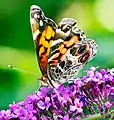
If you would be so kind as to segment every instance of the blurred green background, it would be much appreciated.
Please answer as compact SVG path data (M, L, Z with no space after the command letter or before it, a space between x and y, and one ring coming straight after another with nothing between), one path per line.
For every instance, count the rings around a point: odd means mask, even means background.
M38 69L37 62L31 31L29 19L30 6L34 4L40 6L44 12L46 16L50 17L58 23L60 22L61 18L65 17L69 17L77 19L79 27L84 30L87 36L94 39L98 43L99 47L98 54L83 70L89 69L92 66L98 66L101 68L110 68L114 67L114 11L114 0L13 0L7 1L7 0L0 1L0 109L7 109L9 104L13 103L13 101L18 102L25 99L28 94L32 93L37 90L38 84L38 76L37 76L14 70L8 68L7 65L10 64L16 67L30 71L36 74L40 74L39 67ZM79 75L85 74L82 70Z

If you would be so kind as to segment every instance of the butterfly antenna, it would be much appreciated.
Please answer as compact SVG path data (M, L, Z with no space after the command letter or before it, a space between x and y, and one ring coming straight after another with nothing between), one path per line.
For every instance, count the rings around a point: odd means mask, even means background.
M11 65L8 65L8 69L9 68L22 72L36 76L41 77L39 75L32 72L28 71L18 68L15 67Z

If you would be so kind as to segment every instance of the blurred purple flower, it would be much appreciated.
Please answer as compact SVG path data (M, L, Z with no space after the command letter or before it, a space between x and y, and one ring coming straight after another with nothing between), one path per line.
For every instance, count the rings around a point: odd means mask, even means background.
M114 107L114 79L113 72L109 70L101 69L100 71L96 71L96 70L93 66L91 69L87 71L87 76L82 76L84 77L75 79L67 84L63 84L56 88L45 87L41 87L40 90L31 95L29 95L25 101L19 103L15 103L11 105L9 105L9 110L1 110L0 113L0 120L78 120L81 118L85 118L93 116L99 113L105 118L110 115L110 119L112 117L113 120L113 116L109 114L111 113Z

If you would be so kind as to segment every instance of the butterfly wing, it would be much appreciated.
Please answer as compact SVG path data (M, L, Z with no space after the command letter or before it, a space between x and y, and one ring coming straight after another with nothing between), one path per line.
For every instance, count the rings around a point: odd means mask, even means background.
M85 65L91 60L94 58L97 52L97 45L94 40L91 40L87 39L83 42L80 44L78 41L78 39L75 35L73 39L73 37L68 41L66 43L64 42L61 44L59 48L55 50L54 54L52 54L50 55L49 68L50 66L49 71L49 76L51 76L52 80L53 81L60 84L70 80L70 79L75 76L74 75L78 74L78 73L84 66ZM72 44L70 43L72 39L77 40L77 41ZM66 44L71 45L72 45L73 46L65 47L68 45Z
M30 19L32 31L33 38L36 50L36 54L37 54L38 61L41 71L43 75L43 76L47 77L47 69L48 61L48 57L50 53L50 49L53 39L55 35L55 31L57 26L54 21L46 17L45 16L40 7L33 5L32 4L30 11Z
M45 77L48 79L52 86L55 86L55 83L59 83L59 84L63 83L67 80L74 76L86 63L94 57L97 51L96 43L92 40L87 40L85 35L83 31L77 28L76 24L78 23L73 19L67 18L62 19L58 27L54 21L46 17L42 11L38 6L33 5L31 8L30 13L30 18L32 31L34 43L35 44L38 61L41 71L44 77Z
M77 28L76 23L77 22L73 19L68 18L64 18L60 23L59 27L57 28L61 30L57 30L55 31L59 33L55 33L59 36L58 39L59 42L55 41L57 43L52 46L51 47L51 51L48 62L49 66L48 73L48 75L52 81L53 82L58 83L60 84L65 82L70 79L82 69L85 64L89 61L96 55L97 49L97 45L94 40L88 40L85 35L83 31ZM61 36L62 33L62 37ZM62 38L62 40L60 39Z

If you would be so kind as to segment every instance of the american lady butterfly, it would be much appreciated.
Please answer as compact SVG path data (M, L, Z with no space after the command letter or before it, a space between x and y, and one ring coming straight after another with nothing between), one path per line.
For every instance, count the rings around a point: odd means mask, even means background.
M32 31L33 38L36 50L37 57L39 66L41 70L43 76L41 80L42 80L47 83L54 87L69 80L70 79L80 71L83 67L89 61L96 55L97 51L97 45L94 40L88 39L86 37L83 31L78 28L77 26L77 22L75 19L69 18L63 18L59 24L58 26L52 19L46 17L40 7L33 5L32 4L30 11L30 19Z

